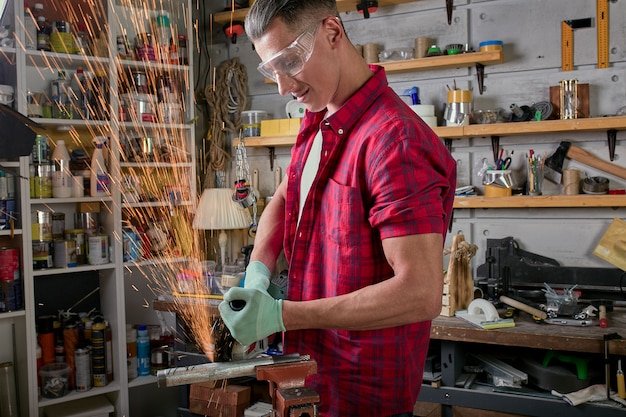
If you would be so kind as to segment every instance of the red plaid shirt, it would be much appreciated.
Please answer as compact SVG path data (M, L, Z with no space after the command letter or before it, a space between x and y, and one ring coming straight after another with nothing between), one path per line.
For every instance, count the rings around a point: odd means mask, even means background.
M455 161L437 136L388 86L382 67L372 67L375 75L334 114L323 121L324 112L307 113L292 153L291 163L287 171L288 181L284 246L289 265L288 300L311 300L345 294L390 278L394 273L384 255L381 241L386 238L427 233L445 233L450 219L456 180ZM318 363L318 373L307 381L321 396L320 410L324 416L383 416L412 410L421 386L424 362L429 343L430 321L371 331L315 330L290 331L285 334L285 351L311 355ZM299 193L302 172L310 147L319 128L323 133L323 142L319 169L306 201L298 227Z

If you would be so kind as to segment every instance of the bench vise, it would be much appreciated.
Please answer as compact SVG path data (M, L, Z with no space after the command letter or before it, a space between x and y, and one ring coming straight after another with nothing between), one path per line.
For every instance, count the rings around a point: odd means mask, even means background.
M572 267L562 266L556 260L521 249L513 237L508 237L501 239L487 239L487 246L485 258L485 263L477 267L475 283L483 292L485 298L491 301L498 300L501 295L516 295L526 298L544 299L546 295L541 291L545 282L554 288L570 288L574 286L582 291L582 298L589 300L617 300L622 299L621 290L621 279L625 272L615 268L581 267Z

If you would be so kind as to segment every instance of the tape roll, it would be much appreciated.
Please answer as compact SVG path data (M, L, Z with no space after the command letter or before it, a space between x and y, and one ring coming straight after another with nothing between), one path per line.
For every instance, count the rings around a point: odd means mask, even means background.
M475 315L484 314L485 318L485 321L496 321L500 319L499 315L496 309L491 302L484 299L475 299L469 304L468 309L468 313L471 315Z

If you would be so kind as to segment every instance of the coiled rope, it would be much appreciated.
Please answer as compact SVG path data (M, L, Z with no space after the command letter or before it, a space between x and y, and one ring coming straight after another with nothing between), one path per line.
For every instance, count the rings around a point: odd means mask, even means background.
M208 155L203 156L207 159L207 169L205 173L204 188L215 188L215 172L224 170L227 162L231 157L226 141L229 134L238 134L241 129L241 111L246 108L247 100L247 72L245 66L239 62L238 57L221 62L214 84L204 87L204 97L209 107L210 126L205 139L208 143Z

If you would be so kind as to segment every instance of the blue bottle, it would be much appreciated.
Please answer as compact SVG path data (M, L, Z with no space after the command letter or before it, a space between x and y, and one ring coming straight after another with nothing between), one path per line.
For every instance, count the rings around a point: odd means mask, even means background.
M137 356L138 372L138 376L145 376L150 375L151 368L150 367L150 342L148 333L146 325L139 325L137 332Z

